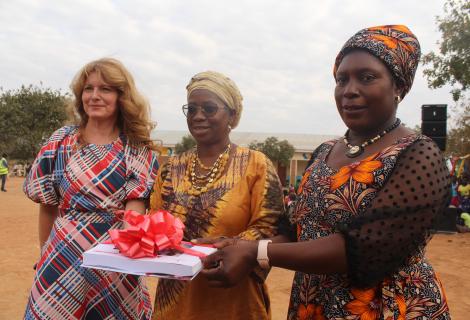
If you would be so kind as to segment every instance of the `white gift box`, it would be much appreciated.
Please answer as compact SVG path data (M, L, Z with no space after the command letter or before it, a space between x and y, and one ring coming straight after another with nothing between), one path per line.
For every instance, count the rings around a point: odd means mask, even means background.
M98 245L84 252L82 267L97 269L137 275L154 276L164 278L170 278L184 280L191 280L197 275L202 268L202 263L199 257L177 252L173 254L164 254L153 257L147 257L135 259L129 258L119 253L113 244L98 244ZM191 246L190 249L201 252L208 255L218 250L212 247L200 246Z

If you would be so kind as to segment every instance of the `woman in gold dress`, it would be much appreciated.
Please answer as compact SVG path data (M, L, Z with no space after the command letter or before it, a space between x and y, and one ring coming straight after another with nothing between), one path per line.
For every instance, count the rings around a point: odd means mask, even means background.
M187 104L183 106L183 112L186 116L189 130L197 143L196 148L172 158L161 169L156 181L151 199L151 209L166 209L182 220L186 226L185 233L186 240L204 237L219 237L223 236L254 240L273 236L277 231L276 226L283 207L281 186L274 166L264 154L238 146L230 141L229 132L237 126L242 112L242 97L234 82L222 74L209 71L194 75L187 87ZM254 271L251 275L242 281L235 287L228 289L210 287L207 279L201 275L189 282L173 280L159 280L155 302L154 319L270 319L269 297L264 283L265 273Z

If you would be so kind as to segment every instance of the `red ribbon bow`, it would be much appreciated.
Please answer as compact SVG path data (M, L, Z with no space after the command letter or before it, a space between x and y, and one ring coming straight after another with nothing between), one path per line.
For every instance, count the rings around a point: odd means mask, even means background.
M149 215L144 215L132 210L127 210L124 214L124 221L128 223L129 227L123 230L117 229L113 229L108 231L112 242L121 253L126 256L132 258L153 257L157 256L160 251L167 249L174 249L179 251L185 253L200 257L205 257L203 253L181 246L183 237L183 231L185 227L179 218L175 217L168 212L163 210L159 210Z

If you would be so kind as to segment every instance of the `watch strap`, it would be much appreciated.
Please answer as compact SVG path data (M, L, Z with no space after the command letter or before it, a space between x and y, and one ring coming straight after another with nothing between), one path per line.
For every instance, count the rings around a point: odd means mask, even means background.
M258 263L262 269L268 269L270 268L269 259L267 252L267 248L268 244L272 242L272 240L259 240L258 244L257 259Z

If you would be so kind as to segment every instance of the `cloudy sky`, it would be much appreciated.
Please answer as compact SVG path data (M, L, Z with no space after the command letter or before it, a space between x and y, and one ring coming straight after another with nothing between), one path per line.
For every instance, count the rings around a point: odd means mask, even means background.
M434 18L443 14L444 1L436 0L417 1L409 0L327 0L323 1L303 0L239 0L235 1L129 0L76 0L72 1L56 0L0 0L0 87L13 90L23 84L37 84L66 91L73 76L87 62L105 56L120 59L134 75L139 89L152 103L152 116L161 130L186 130L186 123L180 107L185 101L185 86L193 74L210 69L225 73L237 83L244 97L244 110L238 131L303 133L324 134L342 134L346 129L337 114L333 96L334 84L332 73L332 65L337 52L349 37L364 27L385 24L405 24L419 37L423 53L438 49L436 43L440 38ZM420 65L412 90L399 107L398 115L409 127L420 123L420 109L422 104L442 103L452 105L449 89L429 90Z

